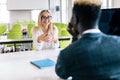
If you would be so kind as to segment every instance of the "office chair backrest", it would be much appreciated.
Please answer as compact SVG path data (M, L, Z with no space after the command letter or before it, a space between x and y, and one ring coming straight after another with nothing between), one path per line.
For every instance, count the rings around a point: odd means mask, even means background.
M22 39L22 32L9 32L7 35L7 39ZM23 44L20 43L15 45L20 46ZM13 44L9 44L6 46L13 46Z
M53 23L58 29L58 36L71 36L69 32L67 30L68 24L62 23Z
M11 30L9 31L16 32L22 32L22 28L20 23L14 23Z
M28 35L31 39L32 37L31 29L34 27L35 27L35 23L34 22L30 22L27 27L28 33Z
M58 29L58 35L59 37L66 36L71 36L69 32L67 30L68 24L62 23L53 23ZM71 40L61 40L63 41L59 41L60 45L60 48L64 48L68 46L71 42Z
M7 25L5 24L1 24L0 27L0 35L3 35L7 30Z

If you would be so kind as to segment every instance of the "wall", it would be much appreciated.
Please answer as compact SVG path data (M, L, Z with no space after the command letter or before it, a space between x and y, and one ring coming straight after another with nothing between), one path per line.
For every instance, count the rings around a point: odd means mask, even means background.
M50 3L50 8L52 15L53 18L52 19L53 22L60 22L60 13L61 7L59 11L56 11L56 6L59 6L60 8L60 0L51 0Z
M10 11L10 23L15 23L13 22L19 21L20 22L24 20L29 21L31 20L31 11Z
M115 8L120 8L120 0L112 0L112 7Z
M24 20L29 22L30 20L31 22L31 11L10 11L10 20L9 29L11 29L13 23L16 22L20 22L24 21Z
M11 24L17 21L21 22L21 21L25 20L28 21L28 22L32 20L31 17L31 11L33 10L28 10L30 9L26 10L22 9L24 10L20 9L22 10L17 9L19 10L10 10L10 26L11 28ZM60 6L60 0L51 0L53 1L50 0L50 1L49 5L50 3L49 8L50 9L53 17L52 20L54 22L60 22L61 21L60 18L61 20L60 15L60 11L56 11L56 6ZM47 7L46 9L48 9ZM39 4L39 6L40 6L40 5ZM39 9L38 8L38 10L39 10Z
M68 20L67 20L69 23L72 15L72 13L73 1L74 0L68 0Z
M49 9L51 10L52 16L53 17L52 20L54 22L59 22L68 23L70 21L72 13L72 7L73 3L71 2L74 0L47 0L50 2L49 5ZM24 10L18 10L20 9L16 10L9 10L10 12L10 25L15 22L18 21L20 22L24 20L28 21L28 22L32 20L32 19L31 16L32 18L31 12L32 10L27 9L29 10L26 9L27 10L22 9ZM56 11L56 6L60 7L59 8L59 11ZM36 9L34 10L38 10L40 9ZM69 5L66 5L67 4Z
M27 10L40 9L49 9L49 7L48 0L43 0L45 1L41 0L7 0L7 9L10 10Z

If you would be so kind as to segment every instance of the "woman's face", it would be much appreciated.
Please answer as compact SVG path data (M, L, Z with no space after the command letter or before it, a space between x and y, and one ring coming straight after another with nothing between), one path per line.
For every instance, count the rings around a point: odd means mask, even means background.
M48 26L50 24L52 16L51 17L50 13L46 12L43 12L41 18L42 27L43 26Z

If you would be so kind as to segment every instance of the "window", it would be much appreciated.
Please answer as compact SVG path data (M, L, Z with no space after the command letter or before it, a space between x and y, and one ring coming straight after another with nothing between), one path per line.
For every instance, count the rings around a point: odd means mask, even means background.
M42 10L32 10L31 13L31 17L33 21L38 22L38 18L39 12Z
M59 22L68 23L71 17L72 13L70 12L72 12L73 2L75 0L62 0L58 1L58 7L59 5L61 10L62 8L62 11L55 11L55 5L52 10L52 7L51 9L53 12L52 16L53 14L53 19L51 19L55 22ZM112 5L112 0L101 0L102 2L102 8L110 8ZM33 21L37 22L38 18L38 13L39 15L40 10L33 10L32 13L32 17L31 17ZM52 5L52 4L51 3L51 5Z
M9 10L8 12L7 7L6 0L0 0L0 23L9 23Z
M102 8L108 8L112 7L112 0L101 0L102 2Z

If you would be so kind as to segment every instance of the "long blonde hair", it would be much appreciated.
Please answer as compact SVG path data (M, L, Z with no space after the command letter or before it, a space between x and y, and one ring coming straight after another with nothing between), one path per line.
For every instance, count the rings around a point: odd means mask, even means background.
M39 26L35 27L35 32L40 31L38 30L42 29L41 17L44 11L45 12L50 13L51 14L49 10L43 10L39 13L38 20L38 25ZM52 35L53 33L53 32L55 28L55 27L52 23L51 21L50 24L48 26L48 30Z

